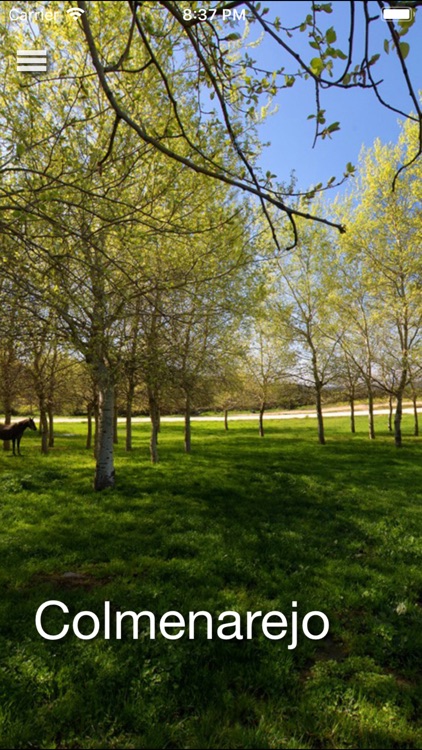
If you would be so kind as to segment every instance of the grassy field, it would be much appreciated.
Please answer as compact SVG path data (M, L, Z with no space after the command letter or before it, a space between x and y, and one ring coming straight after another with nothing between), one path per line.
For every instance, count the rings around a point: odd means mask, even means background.
M93 459L84 448L84 425L58 424L56 446L48 457L40 456L38 435L24 433L21 458L0 453L1 491L0 714L0 747L79 748L422 748L422 535L422 440L408 436L399 452L385 430L372 444L366 438L366 417L357 418L359 435L348 434L348 419L327 419L327 446L317 445L315 419L268 423L266 438L259 440L255 423L232 423L227 434L220 424L194 423L192 456L182 454L182 424L164 425L160 440L161 463L155 468L148 463L148 425L135 426L133 455L124 454L123 430L116 451L117 489L99 494L92 492ZM39 605L50 598L66 603L73 615L83 610L95 611L101 619L105 599L116 610L151 610L159 616L172 609L185 613L204 609L216 614L226 610L291 612L291 601L297 600L299 613L322 609L331 621L330 634L322 641L311 641L300 635L297 649L288 651L288 640L271 641L258 632L252 640L235 641L207 640L204 630L193 640L151 640L144 631L137 642L128 633L121 639L81 641L71 634L59 641L46 641L37 634L33 618ZM57 611L50 627L59 630L66 617ZM386 417L379 417L379 430L385 429ZM403 425L411 433L411 417Z

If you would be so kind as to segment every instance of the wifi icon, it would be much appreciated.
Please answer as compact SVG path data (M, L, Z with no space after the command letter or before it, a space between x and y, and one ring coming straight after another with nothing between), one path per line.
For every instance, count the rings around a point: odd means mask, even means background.
M74 7L67 10L66 13L72 17L72 18L76 19L80 18L80 17L85 11L79 8L75 7Z

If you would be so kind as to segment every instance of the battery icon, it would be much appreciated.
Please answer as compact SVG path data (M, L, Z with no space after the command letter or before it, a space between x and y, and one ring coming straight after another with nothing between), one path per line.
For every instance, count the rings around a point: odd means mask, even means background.
M395 7L393 8L383 8L382 12L383 14L383 19L388 21L391 20L408 21L412 20L412 9L408 7Z

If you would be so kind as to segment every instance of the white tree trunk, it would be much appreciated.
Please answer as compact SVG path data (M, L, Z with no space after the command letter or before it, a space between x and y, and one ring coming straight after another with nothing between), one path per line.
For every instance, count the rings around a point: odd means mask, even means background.
M97 368L99 398L98 409L98 430L97 443L96 470L94 486L95 490L100 491L109 487L114 487L115 480L114 459L114 447L113 443L114 431L114 384L110 373L102 362Z

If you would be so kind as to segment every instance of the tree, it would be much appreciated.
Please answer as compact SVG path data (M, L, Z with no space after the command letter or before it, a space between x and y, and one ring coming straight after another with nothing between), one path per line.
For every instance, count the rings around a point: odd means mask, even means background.
M238 342L235 348L229 347L218 357L217 370L212 383L212 404L215 409L223 411L224 419L224 427L225 431L229 431L229 411L238 408L242 408L243 387L241 362L242 356Z
M421 366L410 362L409 365L409 387L412 401L414 418L414 434L416 437L419 436L419 420L417 400L420 384L419 380L421 372Z
M332 279L334 286L334 302L338 323L341 350L347 361L359 374L365 386L368 402L368 432L370 441L375 439L374 404L374 370L380 345L379 332L376 323L376 306L371 291L373 280L366 272L362 264L355 255L351 256L347 249L349 245L349 233L348 238L338 249L338 253L331 267Z
M182 293L172 299L173 313L167 327L171 382L182 392L184 401L185 425L184 445L187 453L191 453L191 415L195 400L202 391L205 380L208 393L220 369L221 360L230 346L231 337L236 326L236 286L238 279L234 280L232 276L223 274L220 279L215 279L206 285L200 284L192 284ZM227 258L230 264L230 253Z
M324 387L335 378L335 365L334 354L341 338L341 333L333 320L334 306L330 291L332 287L331 280L331 269L333 254L329 236L313 227L309 226L305 228L301 226L301 238L295 252L283 257L278 263L273 274L273 289L278 324L295 343L297 362L294 372L297 378L312 386L315 396L318 425L318 439L321 444L325 444L325 439L322 406L322 396Z
M342 338L340 338L337 356L336 381L340 383L345 392L348 401L350 406L350 425L352 434L356 433L355 412L355 401L358 389L362 381L360 369L357 366L353 358L349 352L347 344L343 343Z
M422 326L422 294L420 281L422 277L422 250L420 224L420 204L419 190L421 171L419 162L411 166L402 176L393 193L388 187L402 158L406 159L413 148L417 135L414 128L406 124L398 146L382 146L379 141L363 155L358 187L359 201L353 212L353 221L348 241L353 249L353 262L362 264L372 302L374 324L382 335L384 342L389 341L388 350L391 364L388 370L395 375L388 378L388 384L382 377L382 360L378 362L378 368L372 377L379 385L393 394L396 400L396 408L394 420L394 435L396 447L402 447L401 425L403 396L409 382L411 361L415 352L420 351Z
M49 448L54 446L54 429L53 425L54 405L54 399L59 373L59 347L57 331L57 321L46 318L42 324L36 319L31 322L27 321L27 329L31 334L32 345L30 354L27 359L28 363L27 370L35 391L38 403L40 418L41 452L47 454Z
M252 328L247 331L247 339L244 344L243 360L244 364L245 389L258 404L259 412L259 436L264 438L264 413L269 404L270 400L274 399L276 388L286 377L286 373L292 369L292 353L289 349L290 341L285 329L280 332L274 325L269 304L262 307L257 314Z
M22 371L23 367L20 355L25 346L22 340L20 320L20 301L16 291L7 279L0 279L0 292L2 300L0 323L0 336L1 340L0 351L0 399L5 416L5 424L11 424L12 412L16 399L22 386ZM4 450L10 450L10 441L4 441Z

